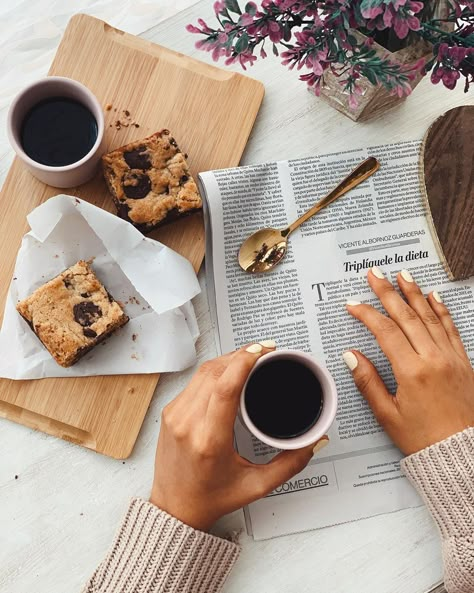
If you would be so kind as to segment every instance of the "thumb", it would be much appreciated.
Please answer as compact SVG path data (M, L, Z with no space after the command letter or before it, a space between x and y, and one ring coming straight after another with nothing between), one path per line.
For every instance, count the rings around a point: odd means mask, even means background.
M326 434L316 443L300 449L283 451L278 454L267 464L258 466L258 471L260 480L266 495L304 469L312 458L314 454L328 444L329 439Z
M343 359L352 374L357 387L370 406L377 420L382 425L395 414L396 410L394 403L394 398L387 389L386 386L372 362L367 359L364 355L357 351L351 350L343 353Z

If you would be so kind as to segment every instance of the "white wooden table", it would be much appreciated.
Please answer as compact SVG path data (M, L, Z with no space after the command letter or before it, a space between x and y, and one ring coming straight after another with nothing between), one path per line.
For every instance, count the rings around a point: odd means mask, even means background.
M161 408L181 390L193 373L193 369L180 374L162 377L131 458L123 463L5 421L0 421L0 593L77 593L104 554L131 495L148 496ZM240 538L244 551L224 590L228 593L346 593L350 591L369 593L424 593L442 577L439 540L426 509L418 508L326 529L256 543L244 534ZM447 109L473 100L459 89L452 93L423 81L407 102L377 120L356 124L309 94L297 77L280 66L277 59L268 59L255 65L249 74L265 82L266 96L241 164L297 157L367 145L421 138L429 123ZM16 66L0 76L0 177L3 181L13 155L5 140L6 107L15 92L30 80L45 74L67 17L79 5L64 0L31 2L30 25L14 14L23 15L24 6L8 8L0 2L0 19L4 10L14 30L0 38L1 56L9 50ZM85 0L79 4L87 12L132 32L142 31L173 11L176 16L145 31L142 37L210 62L210 55L194 50L195 37L184 32L184 26L201 16L212 21L212 0L206 0L181 12L194 1L154 3L125 0ZM202 335L198 343L198 356L201 361L215 356L204 277L201 272L202 294L194 300ZM243 518L240 511L223 519L217 527L218 534L243 529ZM35 55L33 62L24 55L25 43ZM14 26L26 41L16 44ZM45 52L38 52L43 42Z

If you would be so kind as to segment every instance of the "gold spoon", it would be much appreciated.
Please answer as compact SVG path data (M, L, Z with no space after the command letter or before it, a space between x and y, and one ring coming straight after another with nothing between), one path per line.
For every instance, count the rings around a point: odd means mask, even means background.
M355 168L341 183L292 224L283 230L271 228L260 229L246 239L240 248L238 258L241 268L245 271L251 273L257 273L269 271L281 261L286 253L289 235L303 223L350 190L364 181L378 170L380 165L376 158L369 157Z

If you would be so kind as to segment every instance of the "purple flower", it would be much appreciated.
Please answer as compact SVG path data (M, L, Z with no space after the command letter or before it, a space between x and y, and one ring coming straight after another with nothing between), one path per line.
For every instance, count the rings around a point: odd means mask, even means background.
M431 78L434 84L441 83L452 90L461 76L466 80L465 91L474 80L474 49L471 45L474 34L474 0L447 0L451 6L451 30L445 31L442 26L443 20L431 20L423 9L428 2L417 0L289 0L260 0L256 2L244 0L216 0L212 3L220 25L212 29L203 19L198 19L197 26L191 24L186 27L188 32L203 35L195 46L210 53L214 60L224 59L226 64L239 63L244 70L253 64L258 56L266 58L265 44L268 40L275 55L281 55L282 64L289 68L304 71L299 77L319 94L325 73L329 71L337 77L350 98L348 103L354 108L365 87L358 82L367 79L372 85L382 85L393 94L404 96L411 92L411 83L432 68ZM372 36L378 39L378 31L391 30L402 40L412 31L433 45L433 58L407 65L394 62L388 53L384 55L374 49ZM361 40L353 31L366 33L373 32ZM458 20L453 22L453 13Z
M225 10L226 10L225 0L218 0L213 4L214 12L217 14L219 14Z

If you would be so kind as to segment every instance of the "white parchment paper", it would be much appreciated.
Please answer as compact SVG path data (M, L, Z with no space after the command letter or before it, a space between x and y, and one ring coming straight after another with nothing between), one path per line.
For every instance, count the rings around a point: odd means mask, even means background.
M48 377L167 372L181 370L195 363L195 342L199 334L191 300L201 289L191 264L183 257L155 240L146 238L129 223L89 203L70 196L60 195L51 198L31 212L27 219L32 230L23 237L7 299L3 324L0 334L0 376L13 379L28 379ZM130 321L72 367L65 369L57 364L16 310L16 303L28 296L37 288L81 259L88 260L93 259L92 266L95 273L115 299L121 302Z

